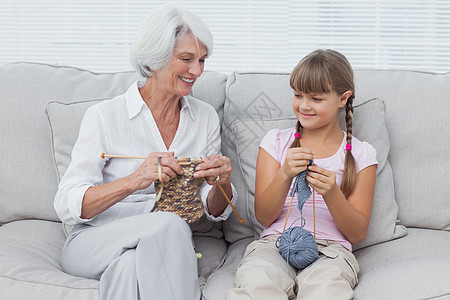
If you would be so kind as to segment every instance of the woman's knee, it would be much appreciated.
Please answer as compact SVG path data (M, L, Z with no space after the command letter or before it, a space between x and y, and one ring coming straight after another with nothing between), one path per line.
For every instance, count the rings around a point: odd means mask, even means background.
M159 236L161 235L165 238L172 238L179 239L183 237L187 238L190 241L192 238L192 233L190 228L188 224L176 214L168 212L154 212L144 216L143 221L141 225L145 237L147 234L151 235L155 234Z
M114 273L120 274L122 275L126 274L135 276L136 272L136 250L134 249L130 249L124 252L111 263L105 271L105 273L107 273L113 269L114 269Z

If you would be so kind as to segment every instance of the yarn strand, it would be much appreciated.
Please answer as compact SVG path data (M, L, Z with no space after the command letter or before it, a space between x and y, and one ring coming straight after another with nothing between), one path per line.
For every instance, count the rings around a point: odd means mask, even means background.
M276 244L282 257L293 267L299 269L303 269L310 265L319 257L318 252L318 248L315 239L315 192L313 188L313 201L314 236L307 230L303 228L306 223L302 213L303 206L306 201L311 195L311 191L309 186L306 181L306 174L307 170L302 171L296 177L291 194L291 199L288 210L282 234L277 240ZM286 231L287 220L288 220L294 196L297 191L298 202L297 207L301 215L301 222L300 226L289 227ZM310 165L314 164L311 160Z

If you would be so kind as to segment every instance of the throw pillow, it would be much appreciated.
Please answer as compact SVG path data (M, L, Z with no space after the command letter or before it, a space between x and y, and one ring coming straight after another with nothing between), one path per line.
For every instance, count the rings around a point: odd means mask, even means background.
M78 137L79 130L85 111L93 105L105 100L107 99L98 99L96 100L91 100L68 103L53 101L49 102L45 109L50 125L52 137L52 143L53 157L57 170L58 180L60 180L69 166L71 159L71 155L73 147Z

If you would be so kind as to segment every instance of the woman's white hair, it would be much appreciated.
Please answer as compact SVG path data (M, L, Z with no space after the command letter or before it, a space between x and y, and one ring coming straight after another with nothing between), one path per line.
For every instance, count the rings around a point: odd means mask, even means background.
M190 33L207 48L207 56L211 56L213 49L213 38L211 33L207 26L200 17L193 13L183 9L178 8L170 4L168 4L157 9L151 13L140 27L138 31L133 45L130 51L130 59L131 63L137 72L144 77L150 77L154 71L161 69L168 66L173 55L174 49L178 41Z

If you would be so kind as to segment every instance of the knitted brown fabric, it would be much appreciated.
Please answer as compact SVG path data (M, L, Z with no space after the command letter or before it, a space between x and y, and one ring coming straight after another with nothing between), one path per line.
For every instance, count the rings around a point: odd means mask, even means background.
M181 166L183 170L183 175L173 178L168 182L163 184L163 190L160 199L156 203L157 210L175 213L188 223L192 223L199 219L204 214L204 210L200 195L200 191L204 178L194 178L193 176L196 166L204 161L200 159L178 158L178 162ZM155 181L155 191L158 193L161 187L161 181Z

